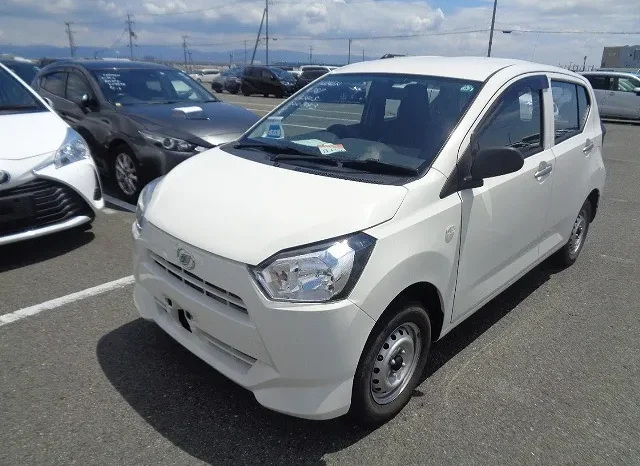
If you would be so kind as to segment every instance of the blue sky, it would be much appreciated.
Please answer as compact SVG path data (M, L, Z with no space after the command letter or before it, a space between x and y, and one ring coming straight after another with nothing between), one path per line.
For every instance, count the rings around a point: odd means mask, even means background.
M126 53L127 36L123 33L126 13L134 14L138 48L142 54L146 45L180 46L183 34L188 34L192 49L221 52L242 48L245 38L250 44L254 41L264 6L264 0L0 0L0 50L10 51L11 45L68 45L63 22L72 20L76 44L96 48L113 46L111 50ZM352 52L358 55L364 48L369 57L389 52L416 54L469 55L486 55L493 0L439 0L429 1L405 0L270 0L270 33L277 40L271 43L271 49L306 51L311 45L316 53L346 53L348 41L331 39L353 37ZM496 21L498 30L494 42L494 55L540 61L555 64L581 61L586 54L590 63L599 64L603 45L640 44L640 35L606 35L552 34L517 32L526 29L561 30L640 31L640 0L499 0ZM368 39L374 36L393 36L414 34L418 37L400 39ZM501 29L516 30L511 34L502 34Z

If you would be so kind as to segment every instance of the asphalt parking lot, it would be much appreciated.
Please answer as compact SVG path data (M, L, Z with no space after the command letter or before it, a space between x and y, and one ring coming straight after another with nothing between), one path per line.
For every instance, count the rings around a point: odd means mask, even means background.
M545 262L435 345L422 383L403 412L391 422L373 431L358 429L344 419L316 423L287 417L261 408L250 393L232 383L178 345L154 325L138 318L132 301L131 270L131 226L134 214L112 203L87 232L61 235L0 248L0 464L133 464L247 464L300 465L306 464L563 465L640 464L640 226L640 126L609 124L606 145L607 186L580 260L564 272ZM223 94L223 99L242 104L263 116L278 100Z

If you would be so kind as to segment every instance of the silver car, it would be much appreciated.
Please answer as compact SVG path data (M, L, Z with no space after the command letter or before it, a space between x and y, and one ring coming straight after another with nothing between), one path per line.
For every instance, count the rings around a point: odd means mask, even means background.
M605 71L595 71L582 73L589 81L593 87L596 98L602 117L626 119L640 120L640 77L635 74L627 72Z

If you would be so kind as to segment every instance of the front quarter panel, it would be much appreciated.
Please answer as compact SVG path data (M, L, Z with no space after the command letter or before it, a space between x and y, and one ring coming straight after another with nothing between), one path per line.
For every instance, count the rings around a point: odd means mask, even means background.
M444 313L444 322L449 322L453 303L459 246L459 236L461 216L461 201L457 193L440 200L439 193L446 179L444 175L437 170L431 169L423 178L407 186L409 192L395 217L390 221L366 231L378 240L371 256L358 283L349 298L375 320L379 319L391 302L404 290L415 283L426 282L432 284L438 289L440 300Z

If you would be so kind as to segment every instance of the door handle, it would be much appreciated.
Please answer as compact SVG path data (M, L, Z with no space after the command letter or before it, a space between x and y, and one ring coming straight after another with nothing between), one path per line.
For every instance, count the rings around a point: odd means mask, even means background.
M592 140L588 139L583 149L582 150L585 155L587 155L593 150L594 146L594 144Z
M552 169L552 165L544 161L542 161L539 165L538 169L539 170L534 173L534 178L539 179L551 173Z

